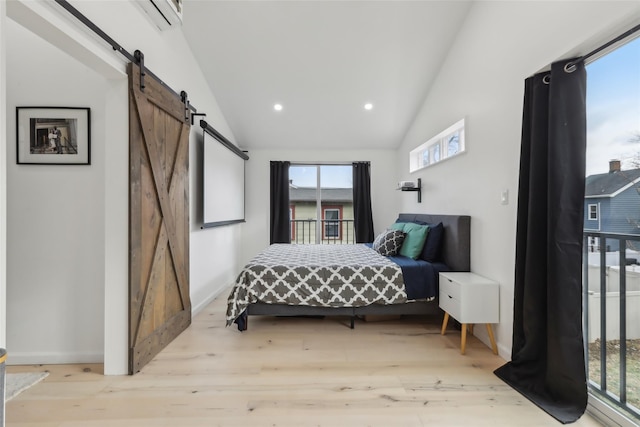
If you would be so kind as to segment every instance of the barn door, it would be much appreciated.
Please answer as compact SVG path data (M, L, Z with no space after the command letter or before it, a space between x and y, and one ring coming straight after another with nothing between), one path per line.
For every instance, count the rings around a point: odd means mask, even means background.
M189 205L188 141L190 126L185 117L185 104L157 81L147 75L144 82L144 91L140 90L140 67L129 63L130 178L129 235L129 374L136 373L191 323L191 305L189 295Z

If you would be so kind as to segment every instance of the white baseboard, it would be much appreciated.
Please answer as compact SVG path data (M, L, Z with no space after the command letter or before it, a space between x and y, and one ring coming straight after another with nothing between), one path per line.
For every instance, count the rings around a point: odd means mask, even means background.
M46 353L38 352L34 353L28 352L20 352L14 353L7 349L7 365L29 365L52 364L87 364L104 363L104 353L83 353L79 352L65 353L50 352Z
M7 365L29 365L52 364L87 364L104 363L104 353L95 353L89 352L85 353L79 352L66 353L56 352L12 352L7 348ZM197 302L197 304L192 306L192 317L201 311L215 299L228 289L228 285L214 290L208 295Z
M220 288L217 288L208 295L204 297L194 305L192 305L192 318L201 311L207 306L215 299L230 288L229 286L224 286ZM194 298L195 300L195 295Z
M507 361L511 360L511 348L504 345L499 342L497 342L498 355ZM474 336L484 343L487 347L491 348L490 340L487 333L483 333L483 335L479 335L474 332Z
M508 347L503 344L498 343L497 345L498 349L498 352L501 357L507 361L510 361L511 359L512 348Z

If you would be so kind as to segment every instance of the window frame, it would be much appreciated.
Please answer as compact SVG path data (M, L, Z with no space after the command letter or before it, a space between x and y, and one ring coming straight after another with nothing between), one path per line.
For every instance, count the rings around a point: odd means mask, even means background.
M412 173L457 156L466 152L465 119L463 118L427 141L414 149L409 154L409 172ZM456 151L451 154L449 147L454 137L457 139L458 146Z
M322 240L342 240L342 231L343 209L343 205L322 205ZM327 221L337 221L337 236L329 236L327 233ZM338 211L338 219L331 219L327 220L326 215L327 211Z
M290 237L292 242L295 241L295 211L296 205L294 204L290 204L289 209L289 220L291 229L290 232Z

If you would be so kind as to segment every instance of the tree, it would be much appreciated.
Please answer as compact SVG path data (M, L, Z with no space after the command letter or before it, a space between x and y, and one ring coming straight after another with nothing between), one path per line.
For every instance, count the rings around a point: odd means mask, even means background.
M627 164L629 165L629 169L633 169L640 168L640 151L636 151L631 157L627 159ZM640 131L632 132L632 136L629 138L628 142L632 143L640 143Z
M629 166L628 169L635 169L640 168L640 151L636 151L630 158L626 159L625 163ZM640 143L640 131L634 131L628 141L633 144L634 143ZM637 251L640 249L638 245L640 242L631 240L627 240L627 248ZM635 227L640 229L640 219L628 218L627 217L627 221ZM636 183L635 187L638 194L640 195L640 188ZM628 181L632 183L633 181L624 175L623 171L621 171L622 174Z

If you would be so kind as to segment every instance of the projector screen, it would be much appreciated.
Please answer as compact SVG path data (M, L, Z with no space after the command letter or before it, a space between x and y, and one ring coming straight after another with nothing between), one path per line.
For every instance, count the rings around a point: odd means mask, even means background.
M248 160L248 156L203 120L200 124L204 131L203 148L203 228L226 225L245 221L245 161Z

